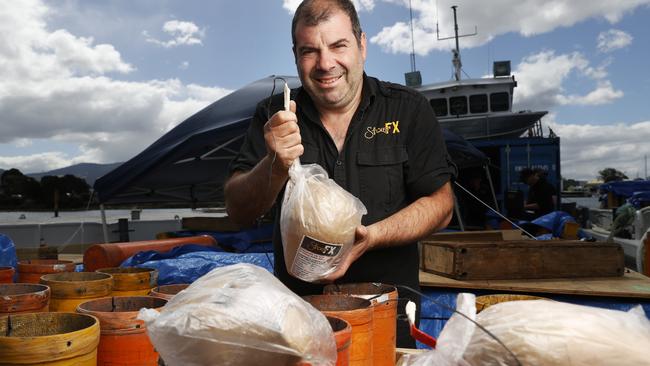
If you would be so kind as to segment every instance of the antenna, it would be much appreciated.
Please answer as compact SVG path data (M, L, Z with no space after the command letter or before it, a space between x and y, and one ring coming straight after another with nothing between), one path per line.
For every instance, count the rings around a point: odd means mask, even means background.
M420 72L416 70L415 59L414 35L413 24L413 18L412 11L411 0L409 0L410 25L411 30L412 50L410 55L411 67L411 72L405 73L405 82L407 86L412 87L416 87L421 86L422 82L421 76Z
M413 21L412 9L411 4L411 0L409 0L410 23L411 35L412 44L411 61L411 72L416 72L415 57L414 36Z
M454 67L454 75L456 80L459 81L462 67L459 48L459 38L464 37L477 35L477 29L476 25L474 33L461 35L458 34L457 11L457 5L452 6L454 17L454 26L455 36L451 37L440 38L438 26L436 23L436 27L437 39L440 40L455 39L455 50L452 50L453 56L452 63Z

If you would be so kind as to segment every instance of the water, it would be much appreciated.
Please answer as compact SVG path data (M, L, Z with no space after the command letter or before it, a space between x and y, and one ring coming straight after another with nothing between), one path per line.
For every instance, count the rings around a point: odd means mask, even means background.
M598 200L598 196L590 196L588 197L562 197L561 200L562 203L570 203L575 202L578 207L598 208L600 204Z

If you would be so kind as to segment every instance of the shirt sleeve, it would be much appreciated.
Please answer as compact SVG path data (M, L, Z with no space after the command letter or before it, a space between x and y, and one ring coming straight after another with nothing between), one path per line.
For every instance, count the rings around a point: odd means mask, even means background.
M430 105L424 97L419 94L416 110L414 114L413 125L409 128L407 142L408 161L406 168L406 181L408 193L412 200L432 194L447 182L455 178L457 174L457 169L448 153L441 128Z
M267 154L263 128L267 120L267 112L263 102L258 104L255 113L251 120L249 127L245 135L240 149L237 155L231 162L229 169L230 175L237 171L245 172L250 170Z

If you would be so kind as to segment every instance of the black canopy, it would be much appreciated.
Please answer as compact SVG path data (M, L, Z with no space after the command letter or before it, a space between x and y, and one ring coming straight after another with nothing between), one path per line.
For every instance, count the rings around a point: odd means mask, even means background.
M485 154L472 145L466 140L460 136L448 130L443 128L443 134L446 144L448 152L451 155L452 159L459 169L482 166L487 163L488 158Z
M228 165L238 151L251 118L258 102L271 94L275 76L270 76L248 85L218 100L192 116L167 133L142 152L96 181L94 187L100 202L108 204L143 203L167 203L188 204L193 206L206 205L223 201L223 183L228 173ZM470 166L481 165L488 159L483 154L460 137L445 130L445 139L452 158L460 168ZM293 89L301 84L297 77L282 76ZM276 93L282 92L282 82L276 82Z

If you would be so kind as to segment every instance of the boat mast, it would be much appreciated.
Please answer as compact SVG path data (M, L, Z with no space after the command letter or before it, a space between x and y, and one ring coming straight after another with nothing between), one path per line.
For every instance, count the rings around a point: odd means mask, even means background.
M438 28L437 31L437 39L440 40L455 39L455 48L456 49L452 50L453 56L452 63L454 67L454 76L456 81L460 81L461 75L462 65L459 48L459 38L462 37L472 36L477 34L477 30L476 25L474 33L461 35L457 34L459 30L457 20L457 4L451 7L453 11L454 17L454 29L455 35L452 37L440 38Z

